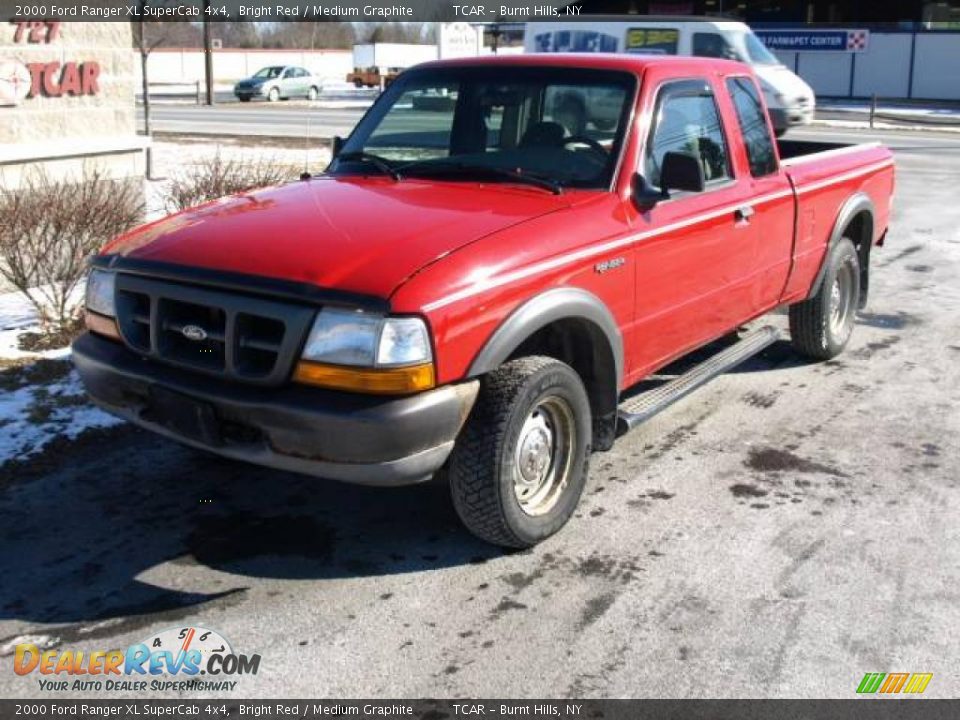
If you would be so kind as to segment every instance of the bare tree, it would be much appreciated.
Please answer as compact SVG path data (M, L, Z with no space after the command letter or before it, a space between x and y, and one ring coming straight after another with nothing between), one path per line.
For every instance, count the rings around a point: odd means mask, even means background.
M148 67L150 54L158 47L166 42L170 37L172 23L156 22L148 22L143 19L145 15L146 0L139 0L140 19L132 21L132 26L135 45L139 52L141 60L142 92L144 112L144 120L145 134L149 137L152 131L151 124L151 108L149 88L149 76ZM153 179L152 150L148 147L146 151L146 175L148 179Z
M351 47L355 40L353 24L344 22L292 21L271 24L262 31L261 38L264 47L291 49L326 49Z
M432 26L428 28L426 23L412 22L387 22L385 23L364 23L358 33L361 42L387 42L421 44L433 42Z
M81 300L76 292L85 274L87 258L107 242L141 221L143 216L143 184L136 180L113 180L104 171L97 169L85 173L80 179L53 179L43 171L35 169L27 173L19 189L13 190L0 186L0 274L30 301L37 312L45 331L51 334L63 334L76 318Z
M251 156L225 160L218 151L215 156L201 161L191 168L174 175L164 196L165 203L170 213L182 210L216 198L278 184L295 179L300 173L296 166L282 162L268 156Z

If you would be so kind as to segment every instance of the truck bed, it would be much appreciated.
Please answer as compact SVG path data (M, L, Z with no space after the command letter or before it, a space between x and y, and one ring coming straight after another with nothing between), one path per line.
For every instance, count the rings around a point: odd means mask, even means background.
M803 140L778 140L777 143L781 160L787 166L816 159L812 156L828 153L837 154L876 147L879 143L837 143Z

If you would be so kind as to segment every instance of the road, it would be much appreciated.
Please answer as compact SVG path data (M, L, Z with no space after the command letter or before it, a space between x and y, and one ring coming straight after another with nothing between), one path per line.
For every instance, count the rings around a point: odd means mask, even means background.
M334 103L324 103L313 108L306 101L291 101L273 105L262 102L246 104L224 102L212 107L187 104L155 103L151 112L153 129L162 132L303 137L307 132L323 139L335 135L347 136L366 108L355 106L357 102L340 103L352 107L331 107ZM849 112L822 110L818 112L818 119L846 121L864 120L865 116ZM791 137L795 134L803 131L791 131ZM142 130L142 107L140 124Z
M295 102L277 107L261 103L242 104L232 103L211 107L181 104L157 104L150 109L153 129L160 132L244 135L260 135L302 137L309 133L321 138L328 138L334 135L346 136L365 111L361 108L343 108L335 109L311 108L304 102ZM142 130L142 107L140 124Z
M503 553L461 531L442 485L385 490L351 487L222 461L124 426L51 448L28 465L0 468L0 548L4 573L0 589L0 650L27 636L52 648L90 650L121 648L169 627L202 626L220 631L238 652L263 656L258 675L241 677L232 697L851 697L865 672L933 672L926 696L960 695L960 652L953 629L960 625L960 411L960 205L960 138L908 133L894 136L899 171L895 212L886 247L875 251L870 300L846 353L828 364L804 363L783 341L620 439L612 452L593 456L591 481L578 514L561 534L529 552ZM35 678L0 672L0 697L41 696Z

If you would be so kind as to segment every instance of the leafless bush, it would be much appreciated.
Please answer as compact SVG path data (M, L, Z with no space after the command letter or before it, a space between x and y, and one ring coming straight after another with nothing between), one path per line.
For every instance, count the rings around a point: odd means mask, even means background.
M16 191L0 186L0 274L31 302L37 312L45 333L62 335L75 325L82 300L77 290L86 272L86 259L108 241L141 221L143 216L143 190L139 181L111 179L102 169L87 170L80 178L54 179L42 170L29 171Z
M292 165L278 162L268 157L231 159L225 160L219 153L206 159L184 172L172 178L169 188L165 194L165 204L170 211L182 210L219 197L277 184L296 178L300 170Z

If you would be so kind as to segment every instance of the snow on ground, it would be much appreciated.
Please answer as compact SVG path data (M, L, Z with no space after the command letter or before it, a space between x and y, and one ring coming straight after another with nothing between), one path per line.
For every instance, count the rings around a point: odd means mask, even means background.
M21 351L17 345L18 337L23 333L40 331L35 311L19 293L0 293L0 466L11 460L23 459L40 451L54 438L62 436L72 439L88 429L107 427L122 422L91 405L85 395L78 376L70 363L68 347L39 352Z
M875 121L871 129L869 121L857 120L845 120L837 119L821 120L814 120L812 124L816 126L841 129L884 130L892 130L910 132L960 133L960 126L951 126L913 125Z
M0 392L0 465L10 460L24 459L41 450L56 437L62 436L73 439L88 429L108 427L123 422L90 404L76 372L66 359L40 361L53 365L49 378L25 384L11 391Z
M907 105L901 104L887 103L880 101L876 108L876 112L881 114L907 117L930 118L953 120L960 123L960 105L940 105L936 104L924 105L913 103ZM871 103L867 101L823 99L818 99L817 107L824 110L861 113L869 112Z

